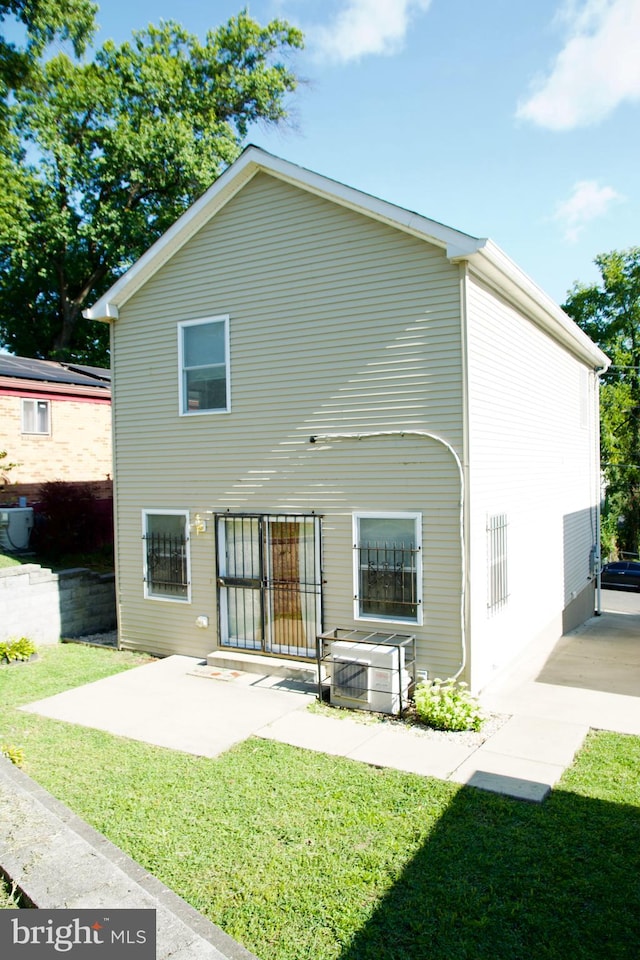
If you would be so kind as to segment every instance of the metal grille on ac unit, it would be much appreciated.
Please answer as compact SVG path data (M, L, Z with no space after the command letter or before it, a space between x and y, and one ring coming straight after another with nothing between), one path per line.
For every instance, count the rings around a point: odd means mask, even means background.
M405 650L395 645L361 643L337 640L332 643L330 656L331 672L330 701L335 705L362 709L391 714L400 714L408 699L410 677L405 668Z

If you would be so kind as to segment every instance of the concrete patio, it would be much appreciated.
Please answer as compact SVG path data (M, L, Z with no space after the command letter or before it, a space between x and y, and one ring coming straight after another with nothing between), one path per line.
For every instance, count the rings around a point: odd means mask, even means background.
M640 735L640 596L603 591L605 611L559 641L551 651L535 651L484 691L480 699L488 711L509 716L505 723L483 742L470 744L464 737L430 736L397 724L363 722L363 716L333 718L306 710L317 694L313 685L247 673L210 670L193 658L173 656L31 704L25 710L162 746L211 757L252 735L364 762L481 787L523 799L542 800L571 763L590 726Z

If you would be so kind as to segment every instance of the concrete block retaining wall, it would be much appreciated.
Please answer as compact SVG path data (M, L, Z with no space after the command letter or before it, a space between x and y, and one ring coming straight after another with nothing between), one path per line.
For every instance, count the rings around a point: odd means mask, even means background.
M0 570L0 640L27 635L37 645L57 643L61 637L76 637L113 630L116 625L115 579L113 574L98 574L83 568L55 573L32 563Z

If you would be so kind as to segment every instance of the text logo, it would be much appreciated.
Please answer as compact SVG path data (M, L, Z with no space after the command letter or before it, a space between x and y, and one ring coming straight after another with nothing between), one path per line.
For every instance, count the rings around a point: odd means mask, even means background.
M12 960L42 960L48 958L66 956L79 960L156 960L156 910L137 909L89 910L57 909L53 910L14 910L0 911L0 957Z

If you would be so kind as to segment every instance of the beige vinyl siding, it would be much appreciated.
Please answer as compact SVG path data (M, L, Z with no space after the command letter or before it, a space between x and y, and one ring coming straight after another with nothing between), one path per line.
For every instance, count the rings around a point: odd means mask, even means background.
M593 375L580 361L473 277L468 280L469 328L469 422L471 590L473 673L474 686L483 686L492 674L526 645L550 629L560 636L563 610L590 584L589 552L595 541L596 430ZM486 517L504 512L507 516L509 598L507 604L492 616L487 616L486 541Z
M434 431L460 449L462 434L459 274L441 251L411 236L260 173L149 281L122 309L114 328L114 350L119 594L124 645L201 656L216 646L214 513L219 512L312 512L323 516L324 626L353 626L352 513L356 510L417 510L423 513L425 624L419 631L421 658L440 673L458 667L460 642L459 593L460 547L458 533L459 484L453 456L435 441L390 438L311 445L311 434L404 429ZM177 321L219 316L230 315L231 413L180 418L178 405ZM192 515L209 511L207 532L191 539L192 604L143 601L140 509L189 509ZM198 615L210 616L209 630L194 627Z

